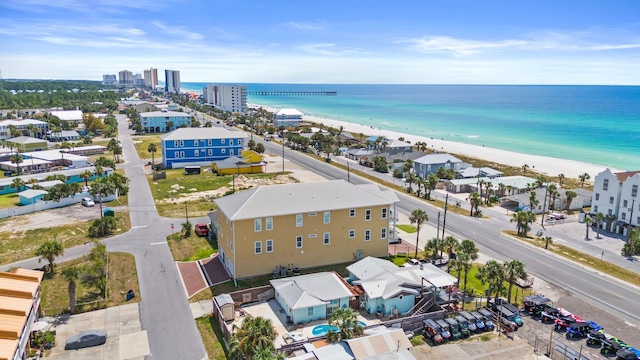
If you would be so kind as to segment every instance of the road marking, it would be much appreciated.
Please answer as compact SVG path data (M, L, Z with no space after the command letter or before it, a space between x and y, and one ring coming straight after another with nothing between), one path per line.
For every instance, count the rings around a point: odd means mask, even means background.
M167 244L167 242L153 242L155 243L150 243L150 245L158 245Z
M147 225L143 225L139 226L135 226L131 227L133 229L143 228L147 228L149 226Z
M551 265L538 259L536 259L537 263L538 261L539 263L544 265L548 267L552 267Z
M608 293L617 298L621 299L622 297L615 293L611 291L605 289L601 289L604 291Z

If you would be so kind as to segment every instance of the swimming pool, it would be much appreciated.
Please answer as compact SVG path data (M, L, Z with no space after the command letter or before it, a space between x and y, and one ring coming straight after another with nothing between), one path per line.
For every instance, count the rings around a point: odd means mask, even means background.
M330 329L336 332L340 330L335 326L331 326L327 324L322 324L315 326L312 330L312 334L314 337L318 336L322 336L326 335L329 331ZM358 321L358 324L363 327L364 327L368 326L362 321Z

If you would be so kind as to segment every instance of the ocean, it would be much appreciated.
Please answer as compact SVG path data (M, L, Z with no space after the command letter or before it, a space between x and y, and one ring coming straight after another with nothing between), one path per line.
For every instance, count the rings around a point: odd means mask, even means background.
M250 91L336 91L337 96L268 96L248 95L248 102L280 108L295 108L306 114L365 125L388 130L530 154L573 160L626 170L640 170L640 86L560 86L508 85L355 85L333 84L242 84ZM201 91L207 83L187 83L180 84L185 91Z

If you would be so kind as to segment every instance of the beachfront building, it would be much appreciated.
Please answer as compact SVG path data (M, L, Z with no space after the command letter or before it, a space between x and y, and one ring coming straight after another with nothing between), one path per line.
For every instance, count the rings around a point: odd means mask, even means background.
M383 150L390 155L405 154L411 153L413 150L413 146L405 141L394 139L389 142L384 146Z
M301 324L316 320L329 318L336 309L349 308L349 300L357 294L351 288L348 283L334 272L320 272L306 275L270 280L275 293L275 298L293 324Z
M229 274L235 279L245 278L268 274L283 267L296 267L301 269L358 260L366 256L387 256L391 205L399 201L397 196L391 191L372 184L354 185L343 180L262 186L222 197L215 200L218 209L217 214L211 214L213 231L218 235L219 257Z
M144 86L145 86L154 90L158 85L158 80L157 69L155 68L151 68L149 69L145 69L143 72L144 82Z
M413 170L416 175L423 178L427 178L429 174L435 173L439 168L452 169L457 172L463 167L463 161L450 154L440 153L442 154L434 154L426 155L414 160L414 165Z
M222 160L232 156L241 155L244 145L244 141L247 136L244 132L238 131L231 131L227 129L219 127L211 127L209 128L181 128L161 136L161 148L163 160L163 164L165 168L182 168L186 166L204 166L211 167L213 161Z
M377 313L387 316L394 316L407 315L416 304L418 298L420 298L425 288L435 287L436 295L441 289L457 284L457 278L431 264L424 264L413 266L399 267L387 260L371 257L367 257L345 268L349 271L349 279L352 286L362 288L361 304L368 313L373 314Z
M39 319L41 312L40 302L41 284L44 275L43 271L30 270L18 268L10 272L0 272L0 359L13 360L19 360L28 358L29 343L34 325Z
M11 134L11 128L15 128L19 133L20 135L41 138L47 133L48 127L47 123L39 120L31 119L8 119L0 121L0 140L5 140L15 136Z
M594 181L593 194L591 208L591 215L601 213L610 218L606 222L605 229L626 235L629 227L636 227L640 222L640 200L638 197L638 187L640 187L640 171L633 171L614 173L609 168L596 175Z
M281 126L288 127L299 127L303 120L303 113L296 109L290 108L281 109L274 113L274 120L273 118L274 125L277 129Z
M502 176L503 172L489 167L482 167L478 168L471 166L458 170L457 174L457 178L461 179L474 178L487 178L492 179L497 178Z
M109 85L117 83L117 78L115 74L103 74L103 83Z
M123 71L119 71L118 77L119 81L119 85L127 87L128 86L133 86L134 84L134 77L132 72L127 70L121 70Z
M224 111L243 114L247 112L247 93L246 86L223 84L209 84L203 88L203 99L206 104L213 106Z
M147 133L162 133L174 130L181 127L186 127L191 124L192 116L184 112L161 110L163 111L156 111L140 113L140 120L143 130Z
M180 78L180 71L174 70L165 70L165 92L175 93L179 92L181 87Z

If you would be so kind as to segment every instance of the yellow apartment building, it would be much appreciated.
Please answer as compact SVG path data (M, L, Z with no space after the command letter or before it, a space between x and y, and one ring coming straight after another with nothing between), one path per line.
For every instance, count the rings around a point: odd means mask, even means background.
M234 280L272 273L282 267L301 269L358 260L367 256L379 257L388 255L388 238L390 234L391 207L399 200L393 191L381 188L374 184L354 185L343 180L262 186L223 197L215 200L218 208L216 221L212 224L217 235L219 248L219 256L229 274Z

